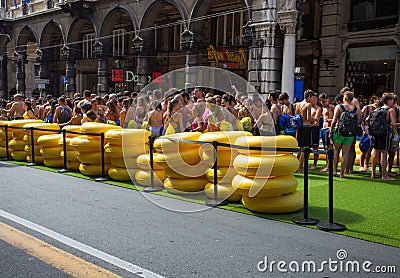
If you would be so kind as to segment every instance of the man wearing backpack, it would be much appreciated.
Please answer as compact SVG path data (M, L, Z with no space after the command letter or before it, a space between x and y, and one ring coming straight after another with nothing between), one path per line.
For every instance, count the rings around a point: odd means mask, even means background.
M342 157L340 174L340 178L345 178L344 173L345 169L349 169L349 154L350 148L353 142L354 136L356 136L358 127L361 122L361 112L359 108L351 104L353 100L354 94L350 91L346 91L344 94L344 103L336 106L335 109L329 135L332 140L334 132L334 147L335 151L334 158L334 173L336 176L340 152L343 148Z
M55 110L53 122L56 123L62 124L63 123L67 123L72 117L72 109L68 106L66 105L66 101L64 97L60 97L58 100L58 102L59 106Z
M394 101L393 95L390 93L384 93L382 97L383 105L381 108L378 108L371 112L368 121L369 130L369 134L372 135L372 140L374 151L372 162L372 168L371 179L376 179L376 166L379 160L381 166L382 180L395 180L387 175L387 156L391 146L391 141L394 130L396 127L396 119L395 110L392 108Z

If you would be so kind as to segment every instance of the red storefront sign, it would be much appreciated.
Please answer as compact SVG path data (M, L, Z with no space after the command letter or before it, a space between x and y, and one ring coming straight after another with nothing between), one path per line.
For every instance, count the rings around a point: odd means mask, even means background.
M161 78L162 74L162 72L153 72L152 75L152 79L154 83L160 83L162 82Z
M124 70L112 70L112 81L115 82L120 83L124 82Z

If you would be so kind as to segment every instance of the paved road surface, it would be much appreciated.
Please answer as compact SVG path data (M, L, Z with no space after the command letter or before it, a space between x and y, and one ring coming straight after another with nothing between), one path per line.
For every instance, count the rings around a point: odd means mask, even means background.
M348 253L347 260L362 262L371 261L374 265L395 265L400 272L400 249L390 247L298 226L268 220L219 209L204 210L204 206L198 205L154 195L147 195L157 202L175 209L185 211L195 209L201 211L194 213L181 213L161 208L148 200L139 192L40 170L0 162L0 212L3 216L0 221L17 228L68 252L96 264L124 277L135 277L132 273L79 250L40 232L29 229L4 216L9 214L27 220L75 241L118 258L121 262L125 262L156 274L169 277L282 277L275 264L274 273L258 271L257 264L267 256L269 260L290 262L295 260L300 263L313 260L319 265L323 260L337 260L337 251L342 248ZM325 264L325 272L316 274L286 274L285 277L365 277L365 273L351 274L341 272L331 273ZM386 274L382 277L398 277L398 274Z

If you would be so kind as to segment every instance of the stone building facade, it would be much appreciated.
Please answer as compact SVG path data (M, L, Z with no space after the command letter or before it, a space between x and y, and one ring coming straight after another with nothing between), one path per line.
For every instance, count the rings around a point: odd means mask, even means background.
M43 88L54 95L69 94L87 89L103 94L113 91L139 90L156 77L179 68L186 68L185 73L171 81L170 87L185 88L195 86L193 76L198 73L189 69L196 65L219 67L229 70L248 80L262 93L280 88L292 95L300 96L303 89L310 88L334 96L343 85L351 86L357 94L365 97L385 91L400 91L400 43L399 0L314 0L138 0L132 1L74 0L0 0L0 72L1 76L0 97L8 97L15 91L28 95L38 95L38 88Z

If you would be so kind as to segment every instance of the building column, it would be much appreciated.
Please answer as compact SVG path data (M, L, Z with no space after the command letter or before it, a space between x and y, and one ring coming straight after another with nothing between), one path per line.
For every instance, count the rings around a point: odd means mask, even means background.
M73 96L74 93L76 93L76 66L74 61L68 61L70 60L66 61L66 75L68 78L68 83L65 88L66 92L69 96Z
M106 56L102 56L98 58L98 76L97 93L101 95L103 94L107 94L108 92L108 81L109 77L108 66L108 60Z
M139 78L139 80L137 84L137 90L140 92L146 86L149 81L148 79L149 73L149 68L148 66L149 62L148 58L140 54L138 54L137 57L137 74Z
M282 70L282 74L281 91L286 92L289 96L290 101L293 101L294 97L294 89L295 67L296 40L296 35L297 17L298 13L295 9L295 7L291 7L287 6L287 9L283 9L278 12L278 22L282 30L285 33L284 38L283 55Z
M26 85L25 84L25 76L26 78L25 71L26 55L17 53L19 54L16 55L16 66L17 64L16 70L17 82L16 87L17 93L21 94L21 95L25 96Z
M197 51L188 50L186 56L185 73L186 77L185 86L185 90L187 91L193 88L197 85L198 85L198 68L195 67L198 65L198 55Z
M278 89L280 88L281 66L281 53L282 49L279 45L276 29L276 4L277 0L254 0L253 5L259 7L256 9L252 9L250 22L247 23L244 37L251 37L250 40L248 68L248 81L262 94L268 93L269 91Z
M0 91L3 98L10 99L9 93L8 90L8 82L7 75L8 77L7 65L8 63L7 58L7 54L5 53L0 57L1 61L0 69L1 71L0 75L1 77L0 83L1 81Z
M400 44L399 44L397 46L396 60L395 71L394 90L394 92L398 94L399 97L400 95ZM400 40L399 42L398 43L400 43Z

